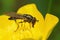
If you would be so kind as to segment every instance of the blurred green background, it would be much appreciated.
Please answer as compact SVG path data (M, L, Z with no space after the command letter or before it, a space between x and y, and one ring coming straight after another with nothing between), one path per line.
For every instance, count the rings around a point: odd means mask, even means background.
M16 12L18 8L26 4L31 3L35 3L37 6L39 11L41 11L43 16L45 17L46 13L49 12L51 14L55 15L60 19L60 0L0 0L0 14L1 16L2 12ZM48 39L49 40L60 40L60 21L59 22L56 26L51 34Z

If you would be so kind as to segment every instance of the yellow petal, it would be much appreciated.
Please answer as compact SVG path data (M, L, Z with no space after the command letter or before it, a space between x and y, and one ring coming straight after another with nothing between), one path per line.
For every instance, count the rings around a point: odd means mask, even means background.
M27 14L31 15L37 19L38 21L39 19L39 22L35 22L37 23L33 26L37 29L40 29L41 32L43 32L44 20L43 16L42 16L41 12L39 12L35 4L28 4L18 9L17 13L20 14Z
M47 39L51 32L58 22L59 21L58 17L54 16L54 15L47 13L45 17L45 27L44 31L45 31L43 36Z
M17 26L14 20L8 20L9 16L3 15L1 15L0 18L0 29L1 29L8 32L14 32L12 31L16 30Z
M40 39L42 34L40 33L43 33L44 29L43 31L44 25L44 19L41 13L42 12L39 12L35 4L28 4L18 9L17 13L20 14L27 14L31 15L37 19L38 20L40 21L36 22L35 26L34 24L34 30L33 28L31 32L33 36L33 38L37 40L39 37ZM27 23L26 25L28 25Z

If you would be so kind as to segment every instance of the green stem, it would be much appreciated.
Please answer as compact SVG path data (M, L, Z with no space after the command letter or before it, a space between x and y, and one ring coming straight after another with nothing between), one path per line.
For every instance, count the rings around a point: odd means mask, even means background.
M52 0L49 0L48 9L48 13L50 13L52 2Z

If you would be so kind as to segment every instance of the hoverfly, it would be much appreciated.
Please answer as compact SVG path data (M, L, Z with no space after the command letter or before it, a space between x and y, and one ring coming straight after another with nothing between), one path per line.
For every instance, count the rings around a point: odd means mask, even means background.
M37 21L38 21L36 18L28 14L23 14L23 17L27 18L23 21L25 22L32 23L32 27L34 27L34 25L36 22Z
M28 14L18 14L14 12L7 12L4 14L9 16L11 17L7 19L11 20L15 20L16 23L16 19L23 19L24 21L22 22L25 22L32 23L32 27L34 27L34 25L36 22L37 21L38 21L36 18ZM19 28L19 24L18 26L17 30Z

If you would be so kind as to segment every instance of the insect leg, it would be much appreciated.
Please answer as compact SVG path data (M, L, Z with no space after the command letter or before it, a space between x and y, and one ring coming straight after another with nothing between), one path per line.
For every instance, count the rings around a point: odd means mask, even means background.
M15 22L18 26L16 30L15 29L15 33L18 29L19 27L19 25L16 21L16 18L15 21Z

